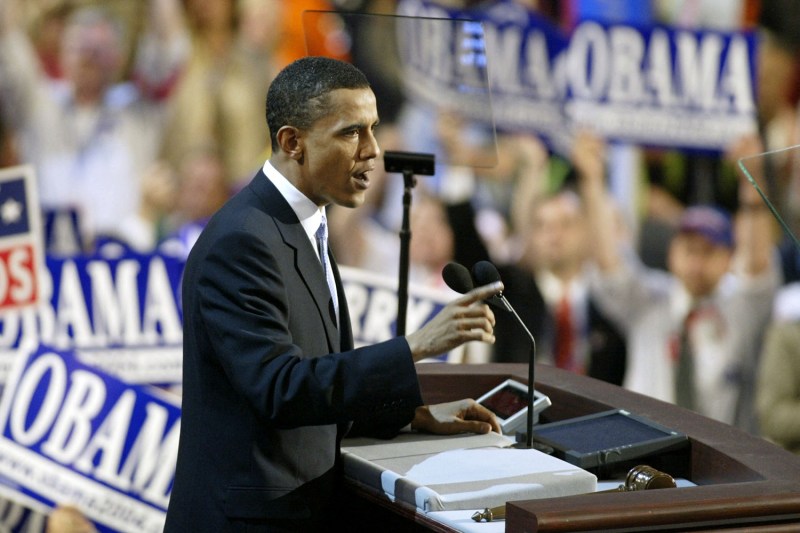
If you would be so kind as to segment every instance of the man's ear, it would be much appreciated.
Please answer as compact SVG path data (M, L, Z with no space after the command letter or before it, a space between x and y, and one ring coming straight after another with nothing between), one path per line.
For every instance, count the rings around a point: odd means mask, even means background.
M295 127L286 125L280 128L276 135L279 148L285 154L292 159L299 160L303 157L303 140L299 130Z

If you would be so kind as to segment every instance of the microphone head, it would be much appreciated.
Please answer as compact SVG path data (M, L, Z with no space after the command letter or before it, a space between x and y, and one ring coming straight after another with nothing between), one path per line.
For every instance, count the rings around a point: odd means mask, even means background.
M463 294L470 291L474 288L472 277L468 269L463 265L454 262L450 262L443 267L442 276L448 287L457 292Z
M474 264L472 268L472 276L475 286L481 286L496 282L501 280L500 274L494 264L488 261L484 260ZM485 300L485 302L501 309L505 311L512 312L512 308L501 292Z
M472 266L472 277L477 287L499 281L501 281L500 275L495 265L488 261L482 260L484 261L479 261Z

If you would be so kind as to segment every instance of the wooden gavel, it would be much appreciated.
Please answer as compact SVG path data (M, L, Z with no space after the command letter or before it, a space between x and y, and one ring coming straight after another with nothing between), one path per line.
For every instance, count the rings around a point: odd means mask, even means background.
M646 465L638 465L630 470L626 476L625 483L620 485L616 488L597 492L626 492L670 488L674 488L677 486L673 477L665 473ZM484 511L476 511L471 517L474 521L479 522L484 520L488 522L499 519L505 519L505 505L491 508L485 508Z

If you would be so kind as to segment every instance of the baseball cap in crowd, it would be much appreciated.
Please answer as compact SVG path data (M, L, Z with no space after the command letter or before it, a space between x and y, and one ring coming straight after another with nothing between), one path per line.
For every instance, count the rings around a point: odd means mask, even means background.
M697 205L686 208L681 218L678 229L678 233L691 233L698 234L704 237L714 244L731 248L734 244L732 225L729 215L721 209L710 205Z

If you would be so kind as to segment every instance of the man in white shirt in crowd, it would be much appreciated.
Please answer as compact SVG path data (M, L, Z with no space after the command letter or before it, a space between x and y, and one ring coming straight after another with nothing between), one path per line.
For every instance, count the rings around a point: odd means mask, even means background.
M742 178L736 224L722 211L712 206L691 206L686 209L668 251L668 272L645 268L634 254L626 254L620 249L613 212L605 190L605 143L600 139L585 132L578 134L573 151L573 161L578 170L581 189L586 202L590 225L594 230L595 255L599 274L592 287L602 308L625 329L628 340L628 364L624 386L635 391L686 407L707 416L753 432L757 431L752 398L759 349L774 295L781 283L780 267L773 258L774 246L771 218L753 187Z
M77 211L83 242L102 236L123 240L135 246L151 244L147 228L139 215L143 176L157 158L160 151L166 101L190 52L190 45L179 2L175 0L149 0L147 19L138 46L130 82L121 79L126 59L125 28L113 13L102 7L81 7L71 15L64 30L62 45L63 79L52 80L45 73L19 20L17 0L0 0L0 113L18 139L21 162L32 164L36 170L42 208L56 212Z

